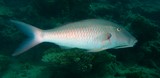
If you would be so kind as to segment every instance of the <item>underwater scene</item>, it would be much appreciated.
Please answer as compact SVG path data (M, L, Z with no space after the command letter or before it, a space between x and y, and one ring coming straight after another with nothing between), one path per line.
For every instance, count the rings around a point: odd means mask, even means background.
M0 0L0 67L0 78L160 78L160 0Z

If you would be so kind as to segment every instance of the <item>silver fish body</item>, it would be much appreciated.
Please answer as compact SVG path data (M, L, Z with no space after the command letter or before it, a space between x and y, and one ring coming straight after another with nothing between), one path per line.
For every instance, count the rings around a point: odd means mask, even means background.
M120 48L133 47L134 45L137 41L135 37L134 37L127 31L122 27L112 22L100 19L87 19L89 20L84 20L67 24L64 25L56 28L55 29L43 30L37 28L19 21L11 20L11 22L15 23L17 27L19 27L23 32L32 33L32 37L31 34L28 34L30 37L30 40L26 41L13 55L13 56L18 55L24 52L30 48L40 43L45 42L49 42L54 43L60 46L62 46L68 48L76 48L85 49L89 51L90 52L98 52L107 49L115 48ZM27 31L24 29L28 29Z

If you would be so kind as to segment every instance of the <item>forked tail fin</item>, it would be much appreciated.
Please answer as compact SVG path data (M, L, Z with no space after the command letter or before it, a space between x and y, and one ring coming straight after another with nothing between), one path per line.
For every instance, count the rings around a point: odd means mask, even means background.
M24 52L38 44L42 42L43 42L42 37L43 30L42 32L42 30L35 27L31 25L18 21L14 20L9 20L16 25L23 33L24 31L24 35L25 34L30 37L24 41L20 46L12 55L13 56L19 55L20 54Z

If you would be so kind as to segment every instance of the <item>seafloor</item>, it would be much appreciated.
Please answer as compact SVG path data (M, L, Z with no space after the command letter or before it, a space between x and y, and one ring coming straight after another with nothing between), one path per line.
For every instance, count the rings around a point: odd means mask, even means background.
M160 78L160 0L0 0L0 78ZM138 42L134 47L130 48L108 50L96 53L87 53L82 50L78 49L62 49L58 46L54 44L48 43L44 43L37 46L18 56L13 57L11 55L22 41L27 37L22 33L12 24L7 20L12 19L23 21L42 29L48 29L56 27L71 22L91 18L99 18L109 20L116 22L120 24L126 28L137 38Z

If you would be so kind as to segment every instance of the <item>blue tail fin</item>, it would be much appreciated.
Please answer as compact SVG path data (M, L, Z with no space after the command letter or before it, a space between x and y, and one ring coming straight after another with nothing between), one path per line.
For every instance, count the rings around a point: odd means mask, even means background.
M13 20L9 20L16 25L23 33L24 31L24 35L25 34L30 37L24 41L20 46L12 55L13 56L19 55L20 54L24 52L38 44L42 42L43 42L42 37L42 33L43 31L42 30L32 26L32 25L27 24L19 21Z

